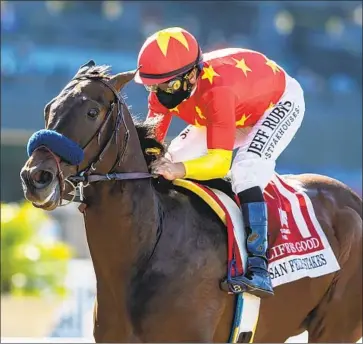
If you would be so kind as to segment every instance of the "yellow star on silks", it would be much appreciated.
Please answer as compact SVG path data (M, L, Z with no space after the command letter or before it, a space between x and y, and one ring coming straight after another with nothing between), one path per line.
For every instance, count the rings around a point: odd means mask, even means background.
M211 84L213 83L213 78L216 76L220 76L219 74L215 72L212 66L208 66L210 67L205 67L203 68L203 72L202 79L208 79Z
M272 102L271 101L268 107L265 111L267 111L273 108L273 107L276 105Z
M168 29L162 30L156 33L156 41L158 45L164 56L166 56L169 43L171 37L175 39L179 42L188 50L189 50L189 46L187 41L185 37L179 28L170 28Z
M251 115L252 114L245 116L247 115L243 114L240 120L239 119L236 123L237 126L244 126L246 121L247 121L247 120Z
M201 109L197 106L195 106L195 109L198 115L201 119L206 119L206 117L202 114Z
M180 113L179 112L178 106L175 107L169 110L171 113L174 112Z
M276 74L276 72L280 72L280 69L278 65L272 60L267 59L266 64L268 66L272 69L273 73Z
M245 59L238 60L233 58L233 59L236 63L235 67L241 69L246 77L247 77L247 71L252 72L252 71L247 65L245 61Z

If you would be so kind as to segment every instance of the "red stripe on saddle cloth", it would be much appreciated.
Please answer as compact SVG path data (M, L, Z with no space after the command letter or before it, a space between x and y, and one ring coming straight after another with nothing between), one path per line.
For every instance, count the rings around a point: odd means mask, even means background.
M234 228L230 215L227 209L224 204L220 200L213 191L206 187L197 183L194 183L214 199L222 209L226 215L227 231L227 253L228 265L229 267L232 260L235 255L236 264L235 268L231 271L233 276L237 276L243 274L243 269L242 262L239 250L237 245L235 241Z
M321 240L319 232L312 219L315 215L313 209L308 207L305 198L302 192L297 190L287 183L278 176L269 183L265 189L264 195L268 208L269 232L274 241L269 240L269 263L292 255L302 256L306 254L320 251L325 248ZM271 231L279 231L275 234Z
M304 195L300 192L296 190L285 182L283 179L278 176L277 177L280 182L285 188L296 196L298 201L299 207L302 213L303 217L306 222L307 227L311 230L309 231L315 231L316 233L316 229L312 221L311 217L316 215L315 214L311 214L308 209Z

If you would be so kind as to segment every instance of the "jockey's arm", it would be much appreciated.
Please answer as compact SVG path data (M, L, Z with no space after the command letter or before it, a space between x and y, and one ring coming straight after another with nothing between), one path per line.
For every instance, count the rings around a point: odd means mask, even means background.
M165 110L155 99L155 94L151 93L148 100L148 112L146 120L155 119L158 121L156 126L155 135L156 133L156 138L159 142L163 142L165 138L169 128L172 119L172 115Z
M227 87L218 87L210 91L204 96L205 112L208 120L207 127L207 143L208 153L202 157L183 162L185 167L186 173L185 178L189 178L199 180L205 180L225 177L231 167L233 149L235 138L236 127L235 120L235 103L236 99L232 90Z

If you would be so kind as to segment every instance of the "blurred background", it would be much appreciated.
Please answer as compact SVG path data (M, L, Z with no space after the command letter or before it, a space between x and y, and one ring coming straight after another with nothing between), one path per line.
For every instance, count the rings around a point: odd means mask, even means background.
M296 137L277 162L277 172L282 173L300 173L309 172L326 174L346 183L362 196L362 5L360 1L106 1L1 1L1 256L2 260L1 279L2 312L1 337L92 337L92 306L94 295L94 278L81 216L74 204L47 214L24 203L18 172L27 158L25 146L30 135L43 127L43 111L45 104L57 95L82 64L93 58L97 64L110 64L114 73L135 68L139 49L147 36L164 27L181 26L190 31L198 38L204 52L225 47L242 47L261 51L274 60L301 83L305 93L306 111L304 122ZM133 113L144 119L147 111L147 93L143 87L132 82L123 90ZM172 139L186 124L175 118L168 133L168 139Z

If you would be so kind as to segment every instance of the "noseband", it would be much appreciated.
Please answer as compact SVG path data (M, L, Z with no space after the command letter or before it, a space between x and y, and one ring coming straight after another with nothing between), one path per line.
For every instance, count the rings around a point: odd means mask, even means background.
M75 78L72 80L89 80L102 82L107 88L111 90L115 98L110 107L102 123L95 133L91 137L83 148L83 152L92 141L97 137L98 146L101 144L101 136L115 110L117 111L115 125L108 140L97 156L86 168L74 175L68 177L67 179L59 178L61 183L64 184L64 181L70 182L73 187L73 195L66 198L70 204L72 201L83 202L84 198L83 192L83 188L89 186L90 183L101 181L131 180L136 179L143 179L152 177L151 173L143 172L113 173L111 172L116 166L120 166L127 151L130 133L124 118L124 108L126 105L124 101L120 96L115 88L108 82L100 76L87 74ZM117 155L114 163L108 174L94 174L100 162L102 162L105 155L112 143L113 139L115 139L115 144L118 145ZM118 144L120 134L119 132L121 124L124 126L125 132L122 143ZM58 176L63 176L58 163ZM79 165L77 165L77 171L79 171ZM65 185L61 185L61 189L63 189ZM61 195L60 203L62 203L62 197Z

